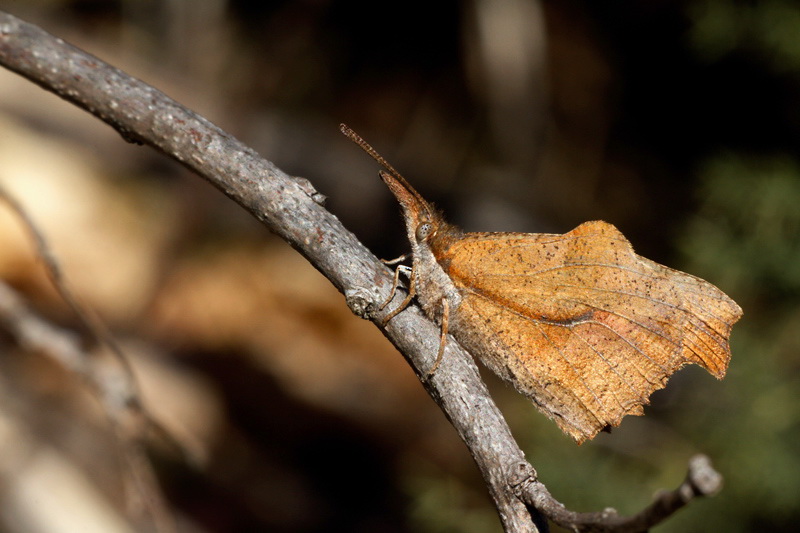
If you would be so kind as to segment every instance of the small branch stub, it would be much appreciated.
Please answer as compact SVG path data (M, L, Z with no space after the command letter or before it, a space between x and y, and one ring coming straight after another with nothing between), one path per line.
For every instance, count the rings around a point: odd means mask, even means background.
M695 456L690 460L687 478L687 483L691 485L694 490L693 496L712 496L718 493L722 489L723 483L723 478L721 474L714 469L709 457L701 454Z
M373 291L363 287L358 287L353 289L349 289L345 291L345 296L346 302L351 311L357 316L362 319L369 320L377 306L375 302L378 298L377 294Z

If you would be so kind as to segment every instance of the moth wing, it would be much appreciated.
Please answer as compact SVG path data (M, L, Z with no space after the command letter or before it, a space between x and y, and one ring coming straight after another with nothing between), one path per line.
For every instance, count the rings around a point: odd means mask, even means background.
M581 443L607 426L617 426L626 414L641 414L652 392L664 387L669 376L687 363L696 363L720 379L725 373L730 357L728 339L732 325L741 315L741 309L719 289L704 280L663 266L635 254L629 242L613 225L598 221L585 223L566 234L466 234L441 254L440 262L459 290L462 300L451 321L451 330L458 341L486 365L528 397L566 432Z

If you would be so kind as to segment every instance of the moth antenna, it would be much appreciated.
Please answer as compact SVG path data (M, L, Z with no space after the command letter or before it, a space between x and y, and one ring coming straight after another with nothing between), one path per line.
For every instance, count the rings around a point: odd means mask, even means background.
M359 135L345 124L341 123L340 126L340 130L343 134L360 147L374 159L397 177L402 177L398 171L370 145Z
M359 135L345 124L343 122L340 126L340 130L343 134L360 147L394 176L397 180L401 182L405 188L411 192L423 205L428 205L424 199L393 166Z

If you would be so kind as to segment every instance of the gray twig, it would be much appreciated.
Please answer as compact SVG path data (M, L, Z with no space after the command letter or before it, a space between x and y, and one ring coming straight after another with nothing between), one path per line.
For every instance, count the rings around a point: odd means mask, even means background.
M671 491L662 491L657 494L651 504L638 513L630 516L620 516L612 507L599 512L580 513L568 510L550 494L545 485L538 480L535 471L526 463L519 464L513 472L509 473L509 481L519 498L528 505L539 510L551 520L561 526L576 532L591 533L603 532L638 533L645 531L663 521L695 498L712 496L722 489L722 476L713 467L709 458L704 455L696 455L690 459L686 478L680 486Z

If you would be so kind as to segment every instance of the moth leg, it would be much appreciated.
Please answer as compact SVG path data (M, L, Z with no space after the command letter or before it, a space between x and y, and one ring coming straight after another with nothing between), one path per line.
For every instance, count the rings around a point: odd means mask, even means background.
M382 310L393 298L395 294L399 279L399 275L400 271L411 271L410 276L408 294L398 307L384 317L381 322L381 326L385 326L388 322L408 306L416 293L415 284L416 271L413 268L405 266L400 266L395 271L394 285L389 298L380 308Z
M399 278L401 271L407 273L413 269L407 266L401 265L394 270L394 275L392 288L389 297L380 305L379 310L383 310L391 301L394 297L399 283ZM381 259L381 262L387 265L393 265L404 261L411 257L411 253L406 253L394 259L389 260Z
M402 271L408 274L408 272L413 269L407 266L401 265L394 270L394 274L392 288L390 293L387 299L380 305L379 310L383 310L392 300L396 293L397 288L399 285L399 277Z
M379 310L383 310L395 296L397 288L399 284L400 269L399 267L394 270L394 274L392 287L389 295L387 299L380 305Z
M448 330L449 318L449 301L444 297L442 300L443 309L442 314L441 335L439 348L435 362L426 374L425 379L426 381L432 377L440 365L443 359L444 352Z
M396 258L388 260L382 259L381 260L384 264L389 265L394 265L402 262L407 260L411 257L411 253L406 253Z

